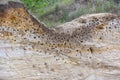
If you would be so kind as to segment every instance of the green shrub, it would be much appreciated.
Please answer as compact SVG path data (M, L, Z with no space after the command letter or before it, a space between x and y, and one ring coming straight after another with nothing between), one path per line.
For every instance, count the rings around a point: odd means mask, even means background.
M42 16L56 10L56 7L57 9L60 5L60 7L67 4L68 3L72 1L73 0L22 0L26 6L31 12L36 13L36 15Z

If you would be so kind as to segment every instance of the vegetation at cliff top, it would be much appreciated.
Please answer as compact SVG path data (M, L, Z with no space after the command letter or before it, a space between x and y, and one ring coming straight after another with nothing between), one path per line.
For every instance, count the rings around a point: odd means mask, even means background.
M84 14L94 13L109 12L114 12L115 10L119 10L120 8L120 3L118 3L114 2L118 0L95 0L97 1L93 0L21 0L32 13L37 16L37 18L44 22L44 23L48 25L46 26L53 27L59 24L63 23L67 21L69 21L80 16ZM72 8L74 9L71 9Z

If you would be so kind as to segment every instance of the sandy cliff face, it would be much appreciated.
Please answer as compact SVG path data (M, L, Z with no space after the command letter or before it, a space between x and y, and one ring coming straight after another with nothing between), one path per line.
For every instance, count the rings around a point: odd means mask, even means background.
M114 14L108 13L104 13L85 15L78 18L70 22L68 22L55 28L50 29L46 28L43 24L37 21L33 16L29 14L23 4L16 2L9 2L4 4L0 4L0 80L120 80L120 16Z

